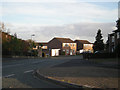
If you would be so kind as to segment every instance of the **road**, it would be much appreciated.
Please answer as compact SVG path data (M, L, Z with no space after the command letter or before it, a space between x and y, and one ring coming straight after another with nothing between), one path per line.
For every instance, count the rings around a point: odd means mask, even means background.
M34 70L39 69L46 68L56 65L63 63L64 63L70 60L71 59L62 59L59 57L54 57L56 58L44 59L46 58L42 59L21 59L17 60L17 59L5 61L5 62L3 61L2 65L2 69L3 83L2 81L3 86L1 87L6 88L63 88L63 87L50 82L38 79L34 77L32 73L33 73Z
M2 67L2 74L3 78L2 82L3 88L64 88L63 86L57 85L51 82L50 82L36 78L35 78L33 74L32 74L34 70L38 69L42 70L46 68L50 74L51 71L47 69L50 69L51 66L54 70L57 66L58 68L62 67L66 68L67 67L78 67L76 66L83 68L83 67L87 68L87 70L81 70L79 71L84 74L88 76L92 76L92 73L87 72L88 69L89 72L90 71L89 68L94 68L93 76L95 77L95 75L99 76L110 77L118 77L118 70L117 68L112 66L112 67L108 65L98 64L91 62L88 60L80 60L83 58L80 56L70 56L66 57L53 57L49 58L33 59L22 59L4 60L3 58ZM103 74L98 74L99 72L99 67L100 69L100 73L102 73ZM86 73L87 74L83 73L86 71ZM54 66L55 68L53 68ZM82 75L81 73L80 75Z

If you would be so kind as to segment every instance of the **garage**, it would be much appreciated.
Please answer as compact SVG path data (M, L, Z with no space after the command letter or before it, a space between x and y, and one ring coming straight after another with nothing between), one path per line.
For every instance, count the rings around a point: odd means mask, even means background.
M59 50L61 49L51 49L51 56L59 56Z

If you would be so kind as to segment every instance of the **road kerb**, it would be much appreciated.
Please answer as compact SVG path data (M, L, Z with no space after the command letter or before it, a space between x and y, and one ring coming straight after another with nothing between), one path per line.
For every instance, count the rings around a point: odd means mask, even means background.
M88 87L85 87L85 86L79 86L79 85L71 84L72 83L62 82L62 81L54 80L54 79L49 78L47 76L45 76L39 73L39 70L36 70L34 71L34 75L39 78L39 79L46 80L46 81L49 81L58 85L64 86L63 87L65 87L65 88L88 88ZM91 88L89 87L89 88Z

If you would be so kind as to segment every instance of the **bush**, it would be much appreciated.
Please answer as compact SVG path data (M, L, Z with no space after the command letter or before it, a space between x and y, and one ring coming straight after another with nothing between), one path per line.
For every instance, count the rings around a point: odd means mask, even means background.
M84 59L88 59L91 58L89 59L94 58L115 58L116 57L115 53L83 53L83 57Z
M65 52L63 51L62 50L61 55L65 55Z

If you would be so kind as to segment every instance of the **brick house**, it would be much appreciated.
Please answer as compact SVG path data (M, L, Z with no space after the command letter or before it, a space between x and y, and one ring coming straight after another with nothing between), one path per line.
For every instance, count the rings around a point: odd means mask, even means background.
M11 39L13 36L5 32L2 32L2 42L11 40Z
M46 42L37 42L35 47L32 49L37 50L38 50L38 56L40 57L44 57L49 56L49 54L48 43Z
M117 45L120 45L120 30L114 30L113 33L109 34L108 35L109 47L109 52L114 52L115 49Z
M90 51L88 52L93 52L93 47L92 49L93 45L93 44L86 40L76 40L73 42L77 43L77 52L80 53Z
M55 56L64 55L76 55L76 43L70 39L68 38L55 38L57 37L54 38L48 42L48 46L50 53L51 56Z

